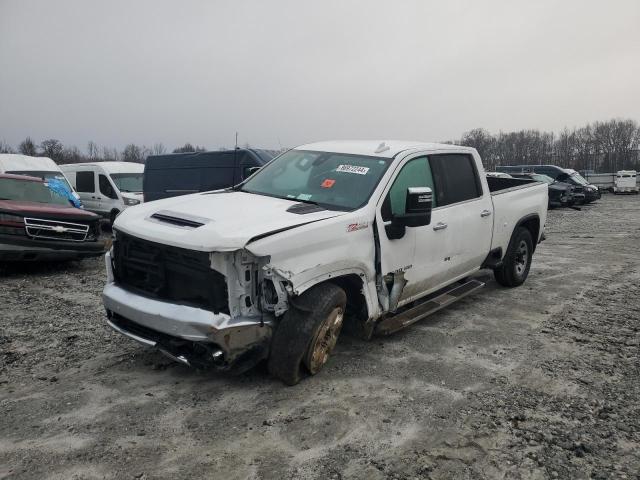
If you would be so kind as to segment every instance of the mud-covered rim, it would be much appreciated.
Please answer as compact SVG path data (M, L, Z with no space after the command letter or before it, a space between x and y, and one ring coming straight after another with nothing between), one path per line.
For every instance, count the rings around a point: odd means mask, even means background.
M327 361L336 344L343 323L344 311L342 307L338 306L333 309L319 327L307 351L304 362L311 374L315 374L319 372Z
M526 270L528 264L529 254L529 249L526 240L521 240L517 248L515 258L515 272L518 277L522 277Z

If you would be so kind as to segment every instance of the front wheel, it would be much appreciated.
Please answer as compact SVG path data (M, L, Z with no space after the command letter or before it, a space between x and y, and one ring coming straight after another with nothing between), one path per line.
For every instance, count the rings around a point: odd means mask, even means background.
M506 254L500 267L494 270L494 274L497 282L506 287L516 287L524 283L528 275L531 265L533 250L533 243L531 234L529 230L523 227L518 227L513 235Z
M292 301L290 307L278 324L274 333L268 363L269 372L290 386L297 384L302 378L302 364L311 375L317 374L326 363L336 344L343 322L346 303L346 294L339 286L329 283L314 286Z

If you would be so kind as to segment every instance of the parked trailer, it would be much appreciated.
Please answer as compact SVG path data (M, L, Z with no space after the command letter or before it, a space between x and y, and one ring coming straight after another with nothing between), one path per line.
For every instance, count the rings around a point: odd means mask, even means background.
M628 193L637 194L639 193L639 189L637 185L637 172L634 170L622 170L617 172L615 180L614 192L615 194L622 193Z

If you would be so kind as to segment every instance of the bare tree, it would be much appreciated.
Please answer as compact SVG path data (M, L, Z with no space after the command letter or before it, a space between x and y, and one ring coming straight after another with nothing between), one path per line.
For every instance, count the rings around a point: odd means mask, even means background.
M128 144L124 149L122 153L122 160L126 162L142 163L144 159L143 149L135 144Z
M194 146L188 142L181 147L175 148L172 153L183 153L198 152L202 152L206 151L205 147L199 146Z
M13 149L9 144L4 141L0 141L0 153L15 153Z
M161 143L155 143L151 149L153 155L161 155L166 153L166 149L164 145Z
M96 161L98 160L100 155L99 153L99 149L98 145L94 142L93 141L89 141L87 145L87 157L89 161Z
M62 152L61 163L81 163L86 159L78 147L74 146L69 147L65 147Z
M63 156L63 145L59 140L55 139L47 139L42 142L40 146L42 155L50 158L57 163L61 163Z
M37 156L37 147L33 140L28 135L19 145L18 149L21 154L31 156Z

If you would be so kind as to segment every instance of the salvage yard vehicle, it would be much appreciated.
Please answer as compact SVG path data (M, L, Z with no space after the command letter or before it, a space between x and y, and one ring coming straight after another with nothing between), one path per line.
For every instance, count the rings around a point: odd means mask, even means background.
M46 182L40 178L20 175L0 174L0 261L21 261L66 260L100 256L105 253L105 243L99 240L99 216L75 207L67 199L48 187Z
M145 162L143 193L145 201L150 201L194 193L230 187L240 183L258 169L270 161L274 156L274 152L261 149L237 149L222 151L177 153L171 154L149 156Z
M59 166L77 191L86 209L108 219L112 225L118 214L126 208L141 203L143 199L142 191L144 164L132 162L107 161L90 163L64 164Z
M518 173L537 173L546 175L557 181L571 184L574 188L574 194L584 194L584 199L583 203L590 203L602 197L597 186L588 183L579 173L572 169L567 169L552 165L519 165L515 166L500 166L496 167L497 171L513 174ZM576 203L580 203L579 198Z
M499 284L513 288L525 282L537 244L542 240L548 201L547 184L519 179L486 177L479 155L474 148L411 142L334 141L304 145L282 154L241 184L228 189L151 202L122 213L115 221L113 247L106 256L107 282L102 295L111 328L186 365L243 370L266 358L270 372L288 384L296 384L305 372L315 375L322 369L334 347L343 324L364 338L396 332L483 287L484 283L470 276L482 268L492 269Z
M522 173L518 174L514 173L511 177L516 178L524 178L546 183L548 184L549 192L549 208L566 207L574 205L576 202L580 203L584 203L584 194L574 194L574 187L567 183L557 181L547 175L532 173Z
M73 196L76 206L81 206L79 195L74 190L58 165L51 159L47 157L35 157L19 154L0 154L0 174L7 173L5 174L26 175L36 177L46 180L55 179L63 184Z
M617 172L615 181L614 192L615 194L622 193L628 193L637 194L639 193L639 189L637 185L637 172L634 170L623 170Z

